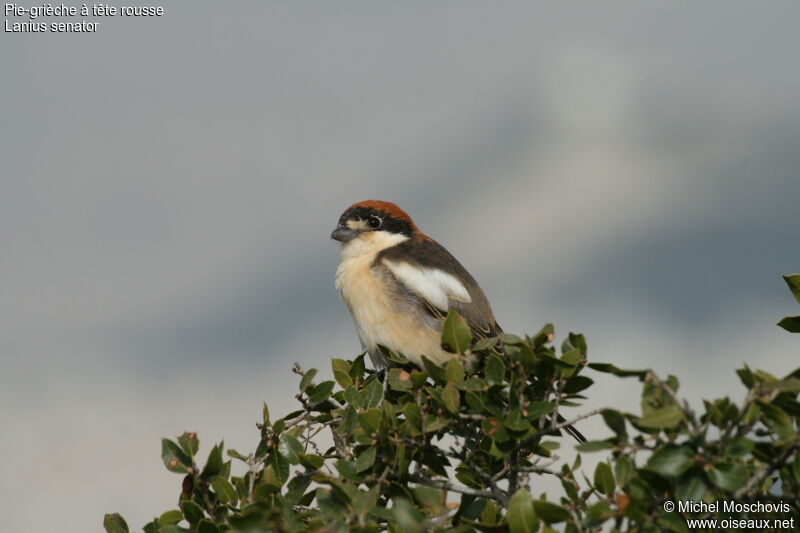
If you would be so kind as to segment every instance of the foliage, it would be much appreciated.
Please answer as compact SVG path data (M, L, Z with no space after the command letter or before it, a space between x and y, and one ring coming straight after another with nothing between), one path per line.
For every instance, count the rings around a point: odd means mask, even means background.
M800 302L800 273L788 276L783 276L793 295L799 304ZM786 317L781 320L778 325L788 331L794 333L800 333L800 316L795 316L791 317Z
M676 395L680 386L675 375L662 379L650 370L624 370L608 363L588 363L585 337L571 332L557 350L552 344L555 332L550 324L533 336L481 340L470 347L469 329L453 314L444 327L443 344L463 352L442 367L426 361L423 370L388 352L395 366L382 373L367 369L362 355L352 360L332 359L332 380L320 380L317 369L300 370L299 409L275 420L264 405L255 452L245 455L220 443L212 447L202 468L198 463L199 442L196 433L184 433L175 440L162 439L162 458L167 470L183 475L177 505L143 527L146 533L309 531L451 531L522 532L565 530L687 531L687 518L798 520L800 509L799 369L781 379L746 366L736 371L747 392L741 404L725 398L704 401L700 415ZM599 408L567 422L557 414L562 406L579 406L592 382L587 369L624 378L635 377L643 382L639 414ZM610 431L606 437L576 445L578 453L570 462L560 459L557 452L574 444L557 436L567 425L598 414ZM666 512L667 501L740 502L734 510L707 508ZM543 475L558 479L563 495L534 494L534 488ZM119 514L108 514L103 524L108 533L127 533L128 526ZM602 453L598 464L584 474L582 454ZM785 278L800 302L800 275ZM243 475L233 474L232 462L241 462ZM503 355L494 351L498 340L505 346Z

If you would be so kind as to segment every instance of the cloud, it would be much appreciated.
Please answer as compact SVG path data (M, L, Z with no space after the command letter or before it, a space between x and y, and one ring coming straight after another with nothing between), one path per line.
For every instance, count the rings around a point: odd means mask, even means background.
M275 412L289 410L296 383L288 371L293 360L326 371L330 356L353 356L359 349L349 316L332 288L338 246L326 238L344 206L371 197L396 200L470 269L489 295L500 322L510 331L532 331L546 321L588 334L592 359L677 374L689 398L739 393L733 368L751 360L777 374L788 372L798 354L797 340L772 325L794 307L777 275L797 269L797 152L800 77L785 51L797 48L792 16L750 9L697 8L690 17L677 10L627 10L623 15L551 5L499 9L470 5L409 8L310 11L299 4L251 7L250 16L217 6L174 2L165 24L149 25L150 38L142 40L141 26L110 21L102 33L83 39L9 37L15 46L0 48L4 88L0 188L0 418L3 422L0 505L10 531L39 531L96 529L104 512L119 510L137 527L175 501L179 479L160 466L158 438L197 429L206 451L215 440L245 450L254 448L259 402L267 400ZM598 377L592 405L611 404L635 411L639 384ZM603 435L602 423L587 420L581 431ZM41 518L40 501L49 501L49 515Z

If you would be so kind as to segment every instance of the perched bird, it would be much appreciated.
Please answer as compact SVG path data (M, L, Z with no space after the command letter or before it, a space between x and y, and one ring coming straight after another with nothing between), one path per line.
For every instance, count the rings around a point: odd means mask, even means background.
M336 273L336 285L353 318L360 341L376 367L386 367L388 363L379 344L401 355L422 368L422 355L441 366L454 356L441 347L442 324L450 308L457 311L467 322L475 339L494 337L502 333L486 296L474 278L444 247L420 231L408 214L391 202L371 200L354 204L345 210L330 237L341 242L341 261ZM571 426L566 429L579 440L586 440Z
M441 324L449 309L454 309L467 321L475 338L499 335L502 331L495 320L487 298L475 280L445 248L421 232L408 215L392 202L364 201L353 205L344 212L330 237L342 243L340 264L336 274L336 285L354 320L361 343L376 366L386 366L387 362L377 344L383 345L421 367L423 354L437 364L444 364L453 354L441 349Z

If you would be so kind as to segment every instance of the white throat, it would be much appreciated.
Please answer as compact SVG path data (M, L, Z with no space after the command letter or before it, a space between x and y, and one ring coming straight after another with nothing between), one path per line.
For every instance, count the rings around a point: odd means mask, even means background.
M369 231L361 234L355 238L342 244L341 251L341 260L343 263L349 260L362 259L369 257L373 258L381 251L401 243L409 239L406 235L384 231Z

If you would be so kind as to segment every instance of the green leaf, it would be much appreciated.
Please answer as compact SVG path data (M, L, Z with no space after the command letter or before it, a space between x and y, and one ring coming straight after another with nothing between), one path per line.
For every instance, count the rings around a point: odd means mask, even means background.
M537 354L540 360L551 364L556 367L559 371L559 375L570 375L575 368L575 364L568 362L556 357L546 351L542 351Z
M426 416L423 425L423 432L427 433L439 431L450 424L450 420L446 418L442 417L437 417L434 415L430 414Z
M477 392L484 391L488 389L488 384L483 378L473 377L461 383L457 384L459 389L465 391L472 391Z
M729 491L734 491L742 487L746 483L748 478L747 471L744 465L738 463L718 462L712 465L707 471L708 477L715 485L721 489Z
M384 391L383 384L376 379L373 379L364 389L361 393L363 399L364 407L371 408L379 406L383 400Z
M312 405L316 405L328 399L332 392L335 385L334 381L325 381L312 388L308 395L308 402Z
M341 421L337 429L337 432L342 435L350 435L357 427L358 421L355 408L349 406L345 411Z
M382 411L376 408L372 408L357 414L359 424L367 434L377 433L379 428L382 417Z
M311 384L318 371L314 367L305 372L299 383L299 388L300 392L305 392L306 390Z
M681 477L677 486L675 494L677 500L681 501L692 500L699 500L703 498L707 490L707 486L702 475L697 471L692 471Z
M612 409L604 409L601 414L606 424L617 436L622 437L627 436L625 418L620 412Z
M800 303L800 274L794 274L787 276L783 276L783 278L789 287L797 302Z
M585 376L578 375L570 378L565 384L563 388L563 392L570 394L575 394L584 390L590 387L594 382L592 379Z
M800 316L796 316L792 317L786 317L776 324L785 330L792 333L800 333Z
M423 355L422 357L422 362L426 372L428 376L432 378L436 382L446 382L444 370L443 368ZM413 373L412 376L413 379Z
M792 471L797 482L800 483L800 454L796 450L794 461L792 464Z
M388 376L388 382L391 389L396 390L405 391L412 390L414 386L413 382L411 380L411 374L404 369L396 368L390 368Z
M534 500L533 503L536 515L542 520L548 524L560 522L567 520L570 518L569 512L564 508L558 505L542 500Z
M613 494L616 486L613 474L608 463L604 462L601 462L597 464L594 475L594 484L601 493L608 495Z
M591 527L596 527L601 525L606 520L614 516L614 514L607 502L603 501L599 501L591 505L586 511L588 522Z
M191 500L183 500L180 505L182 511L184 516L189 523L194 525L204 518L204 512L202 508Z
M458 412L460 404L460 392L454 383L448 382L443 390L442 397L445 407L449 412L454 414Z
M464 318L460 316L457 312L451 309L448 313L446 318L442 327L441 344L442 348L450 353L463 354L469 349L472 337L471 329Z
M279 492L282 485L282 481L278 477L273 466L269 463L264 469L261 478L261 485L256 487L254 494L255 498L260 500L261 494L266 495L273 493Z
M281 485L285 483L289 476L290 464L278 451L275 447L272 447L267 461L268 463L273 469L274 474Z
M569 368L564 369L559 372L562 376L568 377L573 375L579 362L581 357L581 352L577 349L573 349L564 353L560 359L564 363L569 364Z
M752 452L755 446L755 442L745 437L740 436L733 439L727 446L725 450L725 454L737 457L742 457Z
M530 371L536 367L537 361L532 348L527 344L523 344L518 347L519 351L517 356L517 360L522 363L526 370Z
M298 464L299 462L298 454L303 453L304 447L296 437L288 433L282 433L280 436L278 448L279 453L291 464Z
M248 461L248 457L240 453L237 450L230 448L226 451L226 454L230 457L235 458L241 461L246 462Z
M577 349L581 355L585 356L588 352L586 340L584 335L570 332L565 340L562 344L562 352L566 352L573 349Z
M687 527L686 520L678 513L664 513L659 515L656 523L658 527L658 531L670 531L676 533L691 533Z
M323 458L318 455L314 454L298 454L298 458L300 462L300 464L304 466L309 469L314 470L320 469L324 462Z
M342 388L346 388L354 384L352 377L350 375L351 366L346 360L333 358L332 361L332 369L335 380Z
M678 425L684 418L684 413L677 405L670 405L662 408L655 409L645 414L637 420L638 424L646 428L655 429L669 429Z
M205 519L198 524L197 533L221 533L219 527L215 524L209 520Z
M555 337L555 331L553 323L547 323L538 333L533 336L532 341L535 348L539 348L553 341Z
M103 522L103 527L107 533L129 533L129 529L127 524L120 514L116 513L111 514L105 514Z
M310 484L312 480L308 477L294 477L288 484L286 493L284 497L286 501L289 505L297 505L297 502L301 500Z
M632 459L625 455L621 455L616 458L614 471L617 483L621 487L625 487L632 477L635 469L635 466Z
M517 409L511 412L505 420L505 426L513 431L524 431L531 428L530 423L522 415Z
M755 377L749 367L746 364L743 368L735 370L744 386L750 388L754 385L755 381Z
M179 473L186 473L192 465L192 460L181 448L178 444L168 439L162 439L162 459L164 464L169 471Z
M344 390L343 397L346 402L353 407L358 408L364 408L364 398L353 385Z
M512 497L509 502L508 513L508 524L511 533L533 533L537 531L539 523L534 511L532 495L527 491L519 489Z
M647 461L647 467L652 470L665 477L675 478L680 476L694 465L693 457L694 453L687 446L665 445L654 452Z
M457 357L451 357L448 361L445 367L445 377L446 381L451 382L458 384L462 383L464 380L464 369Z
M626 377L635 376L641 378L647 374L648 370L624 370L619 368L612 364L606 363L589 363L587 366L592 369L600 372L609 373L622 377Z
M418 485L412 489L415 499L422 508L430 515L436 516L442 513L444 500L444 492L440 489L435 488L422 485Z
M392 509L394 516L398 526L397 531L412 533L421 533L423 530L423 517L421 514L410 501L404 498L397 498Z
M495 354L491 354L487 359L485 372L487 381L491 385L502 383L505 378L506 367L502 359Z
M759 400L758 404L767 419L772 421L781 426L785 426L791 430L792 423L791 419L787 413L775 405L765 402Z
M349 375L351 368L351 364L347 361L343 359L337 358L332 358L331 363L332 371L335 372L337 371L345 373Z
M482 338L477 340L473 346L472 349L473 352L483 351L492 349L496 345L498 341L499 337L495 336L496 337Z
M199 440L195 432L185 432L180 436L178 438L178 443L186 454L192 457L197 453L199 446Z
M613 448L613 443L607 440L603 440L601 441L590 441L579 444L575 446L575 449L582 452L591 452L609 449Z
M212 487L220 501L226 503L232 503L237 501L238 495L232 484L226 479L222 477L218 477L211 482Z
M268 407L266 403L264 401L262 411L262 422L264 426L268 427L271 425L270 422L270 415Z
M409 402L404 406L403 410L406 420L414 426L418 428L421 424L421 410L419 405L413 402Z
M346 479L357 483L361 481L362 477L358 475L355 461L337 460L334 464L340 475L342 477Z
M413 385L415 389L421 388L426 382L428 378L428 374L420 370L412 370L411 374L411 378Z
M183 519L183 513L179 510L170 510L161 514L158 519L159 525L163 526L166 525L172 525L176 524Z
M370 468L374 464L376 456L376 449L374 446L370 446L359 455L355 466L358 473L362 472Z
M776 391L781 392L800 392L800 379L791 377L784 379L775 381L768 384L768 387Z
M556 406L555 402L541 401L537 401L539 402L534 402L529 405L526 410L528 419L533 421L537 420L541 417L548 414L554 410Z
M222 454L223 442L218 445L215 445L210 452L206 463L200 475L200 477L208 481L219 475L223 468L224 464Z
M158 533L189 533L189 530L174 524L169 524L167 525L163 525L158 528Z
M354 360L351 366L350 371L350 377L354 382L358 382L362 380L365 368L364 358L365 354L361 354Z

